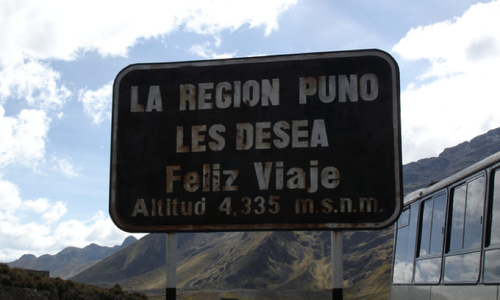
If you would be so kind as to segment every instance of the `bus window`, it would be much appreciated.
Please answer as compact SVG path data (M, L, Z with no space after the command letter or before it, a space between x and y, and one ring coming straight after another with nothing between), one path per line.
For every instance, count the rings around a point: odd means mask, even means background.
M492 193L490 205L490 219L488 231L489 240L487 242L488 249L485 251L484 268L484 282L489 283L500 282L500 210L500 169L494 170L494 177L492 181Z
M441 272L441 257L443 241L443 236L444 220L446 200L446 194L442 194L435 197L424 201L421 219L420 241L419 252L415 267L415 283L439 283Z
M393 278L393 283L398 284L408 284L412 282L413 269L414 263L415 247L418 210L418 203L413 203L411 207L403 212L400 217L400 222L398 222L398 227L396 235L396 243L394 267Z
M430 199L423 202L423 208L422 215L420 223L421 224L420 235L420 243L419 252L418 256L420 257L425 256L429 254L430 239L431 233L432 218L433 202L433 198Z
M471 252L473 253L461 254L457 254L445 257L445 282L465 282L474 283L477 281L479 272L480 254L479 252Z
M450 226L450 234L449 251L455 251L462 250L463 246L463 233L465 210L465 204L466 186L465 184L461 186L454 189L452 203L453 203L452 210L452 220Z
M500 244L500 169L496 169L494 175L492 197L491 212L490 235L489 245L496 244Z
M496 283L500 282L500 249L491 249L493 250L488 250L485 252L484 275L484 282L489 283Z
M485 196L485 181L484 177L481 177L469 183L467 189L467 198L465 222L464 239L464 243L463 248L466 249L479 247L481 242Z
M449 225L449 238L445 262L444 273L446 282L477 282L479 273L480 253L479 251L482 233L482 227L484 210L485 188L485 176L475 178L464 184L453 189L451 203L452 210L450 211L451 219Z
M398 222L398 228L400 228L408 225L409 223L410 209L406 209L408 210L404 210L400 215Z
M431 236L429 252L431 255L436 254L441 254L442 252L443 243L444 223L445 219L446 199L446 194L442 194L434 199L433 219Z

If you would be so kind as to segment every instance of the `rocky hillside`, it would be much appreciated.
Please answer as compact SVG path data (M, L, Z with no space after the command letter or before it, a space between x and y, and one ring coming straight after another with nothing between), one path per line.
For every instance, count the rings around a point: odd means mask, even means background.
M177 285L181 294L190 292L192 296L201 290L266 290L272 293L286 295L287 291L319 291L331 288L330 239L330 232L253 232L178 234L178 260ZM389 228L381 231L356 231L344 233L344 266L346 286L351 287L346 291L351 299L366 299L386 298L389 290L393 229ZM161 290L165 283L165 235L156 234L147 236L128 248L118 252L73 278L78 281L109 286L116 282L127 288L146 290ZM437 157L420 160L403 166L404 188L406 193L435 181L442 179L500 150L500 129L496 129L454 147L446 149Z
M177 286L183 293L204 290L233 290L237 289L273 291L274 295L285 295L290 291L320 291L331 288L331 247L330 232L283 232L251 232L178 234L178 257ZM126 289L139 290L158 290L160 294L165 285L165 253L166 235L150 234L127 248L110 256L72 279L76 281L108 287L117 282ZM383 231L361 232L348 232L344 234L345 272L346 283L352 285L365 280L365 285L369 285L366 274L374 274L374 270L386 265L385 269L372 280L383 277L388 280L390 272L389 268L392 248L392 227ZM361 295L363 291L352 291Z
M186 233L178 234L177 275L178 299L206 299L209 293L216 299L223 297L246 299L332 299L328 291L331 287L331 247L330 232L279 232ZM126 289L146 291L151 295L164 293L165 279L165 252L166 236L161 234L151 234L111 255L74 277L75 281L110 287L118 283ZM393 227L378 231L353 231L343 233L344 273L347 299L388 299L391 269ZM448 176L500 150L500 128L477 137L472 140L444 150L438 157L428 158L403 166L404 189L406 193Z
M404 190L405 194L414 190L427 186L431 183L445 178L499 151L500 151L500 128L497 128L475 138L470 141L464 142L456 146L446 149L437 157L428 158L413 162L403 166L403 174Z
M9 263L9 267L13 267L37 270L43 270L50 271L51 277L59 277L63 279L67 279L74 276L100 261L104 258L120 250L137 241L136 237L130 236L124 240L124 241L121 245L112 247L105 247L94 244L91 244L83 248L69 247L64 249L55 255L44 255L37 257L31 254L24 255L16 261Z

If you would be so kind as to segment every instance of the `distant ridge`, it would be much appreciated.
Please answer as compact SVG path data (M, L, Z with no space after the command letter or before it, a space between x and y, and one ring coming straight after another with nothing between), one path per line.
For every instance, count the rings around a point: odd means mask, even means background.
M453 147L447 148L437 157L426 158L403 166L403 174L404 190L405 194L417 189L428 186L431 183L445 178L499 151L500 151L500 127L489 131L482 135L475 137L471 141L467 141Z
M67 247L55 255L43 255L37 258L35 255L29 254L24 255L16 261L9 263L9 267L15 267L29 269L50 271L51 277L59 277L63 279L67 279L81 272L91 266L97 263L104 258L120 250L137 241L135 237L129 235L120 246L108 247L100 246L95 244L91 244L81 249L74 247Z

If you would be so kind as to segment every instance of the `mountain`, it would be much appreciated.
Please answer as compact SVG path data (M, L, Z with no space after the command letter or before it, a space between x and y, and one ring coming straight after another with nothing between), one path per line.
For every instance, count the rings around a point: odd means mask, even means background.
M331 249L330 231L300 232L281 231L275 232L188 233L178 234L177 273L178 293L186 299L220 298L273 299L331 299L331 263L330 259ZM151 295L164 293L165 279L165 252L166 236L161 234L150 234L128 247L111 255L74 277L75 281L107 286L117 283L127 289L147 291ZM343 233L344 275L346 299L388 299L392 257L393 227L377 231L351 231ZM500 128L453 147L445 149L439 156L420 160L403 166L404 191L407 193L450 175L500 150Z
M183 293L204 290L268 290L282 295L285 300L290 290L319 291L329 289L331 285L331 233L323 231L304 232L280 231L276 232L191 233L178 234L177 285ZM151 233L127 248L112 255L71 279L75 281L108 287L118 283L126 289L137 290L147 290L164 292L166 272L165 265L166 235ZM352 284L365 279L364 275L384 264L390 264L392 245L392 227L383 231L359 232L348 232L344 234L344 245L346 278ZM386 267L384 273L388 279L391 269Z
M282 231L276 232L190 233L178 234L177 275L178 294L190 295L189 299L203 299L207 294L200 291L227 291L216 295L237 295L263 299L304 299L309 298L328 299L332 296L324 290L331 288L331 247L330 232L297 232ZM393 227L378 231L351 231L343 233L344 273L345 286L349 286L345 293L350 299L388 299L392 255ZM113 254L73 278L76 281L107 286L117 283L128 289L164 292L166 272L165 267L165 252L166 236L159 234L150 234L127 248ZM404 191L407 193L444 178L500 150L500 128L453 147L445 149L439 156L420 160L403 166ZM310 291L308 297L302 298L300 291ZM268 291L267 296L260 294L262 290Z
M403 166L403 174L404 190L405 194L417 189L428 186L430 183L438 181L447 177L499 151L500 151L500 127L489 131L485 134L476 137L469 141L464 142L456 146L446 149L437 157L428 158L413 162Z
M72 277L97 263L104 258L122 249L138 240L132 236L128 236L120 246L109 247L105 247L94 244L91 244L83 248L69 247L64 249L55 255L44 255L37 257L31 254L24 255L16 261L9 263L9 267L14 267L28 269L50 271L50 275L53 277L58 277L65 279Z

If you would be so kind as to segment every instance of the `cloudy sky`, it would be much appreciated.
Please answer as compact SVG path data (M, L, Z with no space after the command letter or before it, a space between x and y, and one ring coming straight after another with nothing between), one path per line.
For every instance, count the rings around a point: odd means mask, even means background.
M500 63L500 1L480 3L468 0L428 0L416 1L382 0L330 1L325 0L179 1L118 1L0 0L0 262L12 261L24 254L54 254L68 246L82 247L92 242L109 246L121 243L128 234L117 229L110 220L108 211L112 84L118 72L129 64L144 62L167 62L266 55L376 48L389 52L399 64L401 76L403 163L437 155L443 150L500 126L498 82Z

